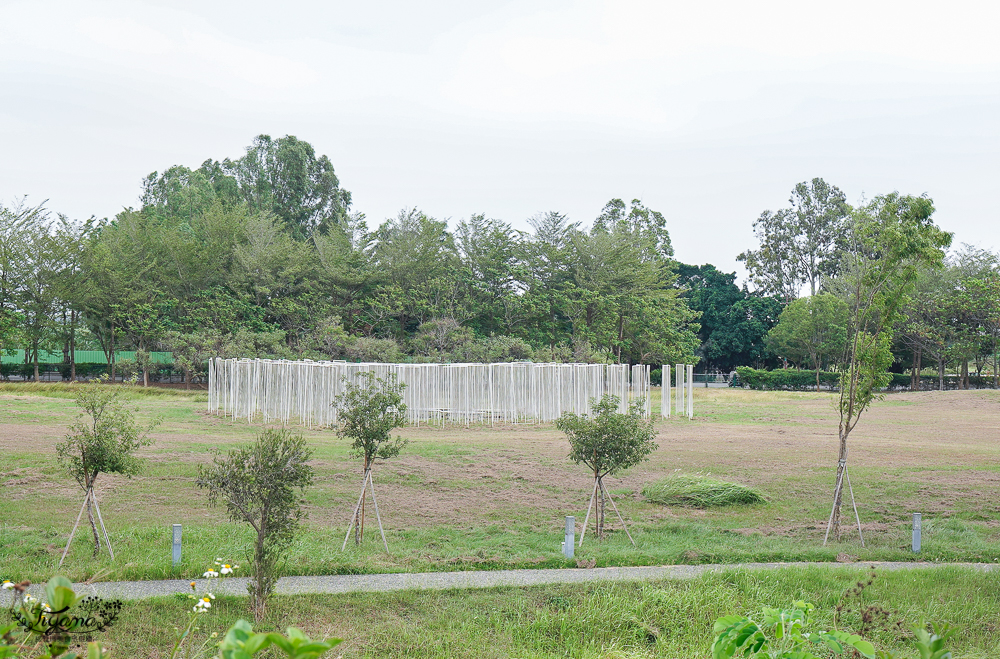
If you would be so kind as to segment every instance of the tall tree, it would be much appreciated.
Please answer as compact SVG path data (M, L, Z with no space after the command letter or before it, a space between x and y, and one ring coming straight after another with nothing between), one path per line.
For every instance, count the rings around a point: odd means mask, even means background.
M738 366L748 365L760 368L774 361L774 356L766 345L767 332L776 324L783 305L780 299L741 289L735 285L736 273L721 273L711 264L699 266L678 264L678 285L691 309L701 313L698 336L701 345L697 352L707 368L730 372Z
M839 540L842 497L848 457L848 437L871 402L879 397L879 392L889 381L888 368L892 361L890 346L893 322L906 293L916 278L920 266L938 266L943 263L944 251L951 243L951 235L937 227L931 218L934 209L932 201L926 197L903 196L895 192L879 196L853 212L847 228L843 289L847 292L848 328L838 407L840 414L838 464L833 505L827 531Z
M777 354L799 365L810 366L816 371L816 391L820 390L820 370L832 360L842 356L847 336L847 304L832 294L823 293L792 301L782 312L776 325L768 335L768 345Z
M28 206L24 199L11 208L0 206L0 362L5 351L12 351L22 341L25 318L21 307L24 282L29 273L24 266L24 255L28 247L31 228L37 215L44 213L44 205Z
M633 200L630 212L626 214L620 200L611 200L589 233L577 232L572 235L574 287L573 304L568 306L574 319L574 333L579 334L582 326L588 340L594 341L618 362L641 363L658 363L689 357L698 346L696 317L675 285L676 278L669 237L662 214L644 208L637 200Z
M455 234L456 245L461 262L461 280L467 291L471 327L482 335L509 334L523 320L524 308L521 294L527 274L525 246L521 234L505 222L487 217L483 214L475 214L457 224Z
M571 263L573 252L572 238L579 230L579 224L570 222L566 215L552 211L530 217L528 222L534 231L528 236L526 248L528 268L527 285L524 301L530 319L526 326L526 339L537 346L548 346L551 359L555 360L555 349L557 344L571 336L572 323L567 314L567 303L574 287Z
M287 226L296 238L304 239L316 232L325 233L335 226L344 222L351 204L351 193L341 188L330 159L324 155L317 157L312 145L291 135L276 139L266 135L258 135L244 156L235 160L225 160L221 167L236 179L240 194L253 211L272 213Z
M395 334L401 338L413 332L422 323L435 317L444 316L456 317L455 298L457 291L456 276L458 261L453 238L447 230L447 223L428 216L416 208L401 210L396 218L386 221L375 233L374 258L384 283L380 299L375 299L376 310L384 309L396 322Z
M736 258L745 263L752 281L763 293L781 296L788 303L797 297L802 286L807 283L813 296L819 291L824 279L835 275L841 259L840 240L850 209L845 196L836 186L829 185L822 178L815 178L810 182L803 182L796 185L789 200L791 207L774 212L767 210L754 222L754 232L760 243L759 249L745 251Z

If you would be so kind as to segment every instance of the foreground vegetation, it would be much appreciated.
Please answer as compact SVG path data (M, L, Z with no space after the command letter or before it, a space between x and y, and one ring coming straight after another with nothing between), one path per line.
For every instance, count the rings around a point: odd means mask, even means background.
M345 657L572 657L591 658L662 657L676 659L709 657L713 622L723 614L756 612L763 606L784 605L801 598L816 604L815 618L819 626L832 626L833 612L841 597L865 572L847 567L826 569L794 568L771 572L734 571L708 575L693 581L571 585L477 590L275 596L267 618L256 630L282 630L293 624L312 637L338 636L346 641L335 651ZM1000 609L1000 575L944 567L881 573L863 595L863 605L878 604L890 611L889 626L899 619L906 629L924 619L957 625L962 629L951 645L957 659L984 659L996 657L1000 642L995 613ZM186 599L163 598L128 603L117 625L101 638L116 656L162 656L173 644L173 630L183 619ZM223 630L246 613L246 598L218 597L210 614L200 618L195 640ZM917 655L909 650L909 633L881 629L866 634L878 648L900 651L905 658ZM844 614L839 628L857 632L861 623L856 614Z

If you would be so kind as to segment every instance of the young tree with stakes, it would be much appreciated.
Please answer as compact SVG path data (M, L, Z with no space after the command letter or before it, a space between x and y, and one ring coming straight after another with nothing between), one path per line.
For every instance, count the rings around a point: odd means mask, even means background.
M307 464L311 454L302 435L292 434L288 429L267 429L259 434L254 443L232 450L224 457L216 456L212 465L200 467L197 486L208 490L210 504L214 504L220 499L224 500L231 521L248 523L255 532L252 566L252 576L248 585L251 611L259 624L265 615L267 598L272 594L278 578L278 569L305 515L301 505L301 491L313 483L313 468Z
M94 557L100 552L100 538L94 516L96 511L110 556L114 558L94 490L96 480L101 473L116 473L131 477L141 471L141 460L135 456L135 450L153 443L148 434L160 421L156 420L143 427L135 421L135 409L127 401L127 387L107 385L102 378L92 383L78 386L75 397L76 403L83 411L71 426L65 440L56 446L59 459L87 494L60 561L60 566L65 558L84 510L87 512L94 539Z
M372 498L381 535L386 552L388 548L375 496L372 475L372 466L376 460L386 460L396 456L407 442L404 438L390 436L393 430L405 424L407 406L403 403L402 393L406 385L399 382L394 373L382 378L371 372L360 372L358 382L345 382L344 391L334 398L333 405L337 408L340 425L337 431L337 437L351 439L354 453L363 459L363 486L341 550L345 549L352 527L355 535L355 543L359 545L363 537L365 514L365 493L370 492Z
M933 204L929 198L899 195L895 193L879 196L852 212L846 239L847 250L838 287L847 299L849 309L847 337L839 395L839 455L833 504L824 541L826 545L832 530L835 539L840 540L841 508L845 481L854 498L847 467L848 437L871 402L878 399L890 380L888 369L894 359L890 349L893 322L906 293L916 278L920 267L942 267L945 249L951 244L951 234L943 231L932 222ZM862 527L855 508L859 535Z
M620 400L617 396L606 394L593 405L593 416L566 413L556 421L556 427L567 434L571 449L569 457L577 464L584 464L590 468L594 476L594 485L580 539L582 545L590 513L596 496L598 502L596 514L596 532L599 539L603 539L606 501L610 501L631 542L635 544L618 509L603 483L603 477L613 475L647 460L649 454L657 448L652 421L643 418L644 401L640 399L633 400L627 413L617 412Z

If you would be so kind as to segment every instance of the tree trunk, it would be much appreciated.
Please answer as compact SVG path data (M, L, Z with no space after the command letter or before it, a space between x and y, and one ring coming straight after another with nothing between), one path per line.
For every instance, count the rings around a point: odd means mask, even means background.
M815 373L816 377L816 392L820 392L820 369L818 365Z
M915 356L915 360L911 378L911 391L919 391L920 387L920 373L922 369L922 348L918 347Z
M71 310L71 325L69 345L70 353L70 382L76 381L75 343L75 332L76 312Z
M938 360L939 389L940 392L945 390L944 378L945 372L945 364L943 354Z
M115 382L116 372L115 345L115 329L113 321L111 324L111 329L109 359L110 380L112 384Z
M603 480L599 476L598 481L598 503L596 527L597 527L597 535L599 540L604 540L605 502Z
M969 362L968 358L964 358L962 363L961 374L961 386L963 390L969 390L969 371L968 366Z
M191 385L191 368L184 368L184 375L185 389L190 391Z
M93 508L92 497L87 502L87 516L92 529L92 533L94 541L94 545L93 556L96 557L100 552L101 545L100 544L100 538L96 524L92 508Z
M34 382L40 382L39 365L39 351L37 342L35 342L32 349L33 357L33 368Z
M994 355L994 362L993 366L994 376L994 388L1000 388L1000 369L997 367L1000 366L1000 357L998 357L998 346L997 341L998 340L994 339L994 347L993 351Z
M840 430L838 465L836 476L834 501L831 520L832 520L831 527L832 534L836 542L839 542L841 537L840 524L843 489L848 452L847 442L849 431Z

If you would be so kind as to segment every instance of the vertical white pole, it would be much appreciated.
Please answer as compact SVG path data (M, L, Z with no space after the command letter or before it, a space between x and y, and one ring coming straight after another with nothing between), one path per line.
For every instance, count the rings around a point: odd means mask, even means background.
M670 416L671 400L670 402L671 390L670 380L671 374L671 370L669 365L663 363L661 374L661 416L668 419Z
M693 365L688 365L687 368L688 387L687 392L687 414L689 419L693 419Z

